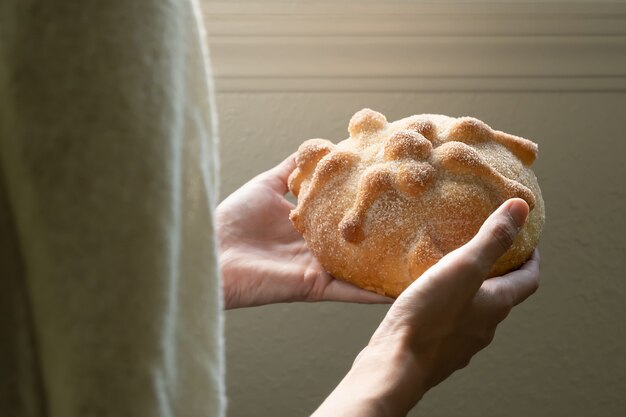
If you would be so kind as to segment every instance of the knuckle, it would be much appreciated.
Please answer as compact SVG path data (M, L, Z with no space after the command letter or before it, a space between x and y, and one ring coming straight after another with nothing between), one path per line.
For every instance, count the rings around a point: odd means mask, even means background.
M493 240L497 243L500 248L504 251L508 250L513 243L515 239L517 232L513 226L509 223L497 222L493 227L491 231L491 236Z
M499 323L507 317L513 306L514 300L514 296L509 290L509 288L501 283L494 285L485 290L484 303L486 307L484 311L485 313L486 322L489 323L495 324Z
M507 285L503 285L496 288L495 293L497 300L499 300L499 309L506 311L506 315L515 304L515 298L513 293ZM502 318L503 320L506 316Z
M495 336L495 328L489 328L485 333L481 340L480 349L484 349L486 347L490 344L491 344Z
M538 291L540 282L538 276L536 276L532 281L530 287L530 295L531 295Z
M473 356L467 356L465 357L464 357L459 365L459 367L460 369L465 368L470 364L472 357Z
M499 308L494 312L494 318L496 323L499 323L503 321L507 318L511 311L510 307L507 306L509 305L508 301L506 306L502 306Z
M461 270L471 274L477 274L482 272L481 267L481 261L478 257L471 253L463 253L455 257L454 262L455 267Z

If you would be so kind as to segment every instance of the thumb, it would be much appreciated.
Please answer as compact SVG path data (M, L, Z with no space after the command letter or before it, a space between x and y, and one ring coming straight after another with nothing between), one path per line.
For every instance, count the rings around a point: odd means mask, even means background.
M280 194L285 194L288 190L288 177L296 167L296 157L297 151L288 156L279 164L265 172L259 175L260 179L268 181L273 189Z
M529 213L529 206L524 200L517 198L508 200L504 203L488 217L476 235L463 248L463 256L467 256L475 261L481 273L486 276L492 268L495 263L511 246L520 230L524 224Z
M487 218L478 232L467 244L449 253L428 270L407 289L406 294L410 294L416 292L410 288L420 288L430 282L437 282L437 288L447 291L447 297L451 300L467 299L472 297L480 287L495 263L511 246L524 223L529 212L529 207L524 200L516 198L505 202Z

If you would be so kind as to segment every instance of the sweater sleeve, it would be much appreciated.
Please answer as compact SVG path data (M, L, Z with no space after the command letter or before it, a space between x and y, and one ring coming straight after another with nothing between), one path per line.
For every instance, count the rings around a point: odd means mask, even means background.
M217 269L212 217L217 196L216 127L207 52L196 2L157 0L89 2L34 0L7 0L0 5L0 229L0 365L3 375L0 391L0 415L65 417L92 416L220 416L224 414L222 324L222 301Z

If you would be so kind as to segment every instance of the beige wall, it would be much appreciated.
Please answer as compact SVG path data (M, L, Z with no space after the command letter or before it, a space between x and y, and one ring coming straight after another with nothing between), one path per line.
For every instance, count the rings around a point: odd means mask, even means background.
M579 416L619 416L626 407L626 307L626 267L624 263L626 243L625 141L626 117L626 94L591 93L513 94L305 94L222 94L217 98L221 113L223 177L224 192L229 193L248 178L279 161L307 138L318 136L334 139L343 139L349 114L367 105L384 112L391 119L426 111L479 117L495 127L534 139L541 147L535 170L541 185L547 208L547 223L541 243L542 261L542 285L538 294L516 310L502 326L492 346L476 358L469 367L429 393L417 410L429 416L480 415ZM231 416L283 416L304 415L317 405L340 378L384 314L387 308L326 303L318 305L281 305L227 313L228 384Z
M613 77L600 77L578 92L575 84L531 89L530 81L517 91L513 88L490 91L459 91L458 87L427 92L415 87L411 92L336 90L316 92L304 84L274 92L220 86L220 69L230 57L217 54L214 64L218 75L218 103L221 135L222 193L226 195L257 173L274 165L306 139L318 136L337 141L347 136L346 128L350 115L364 106L384 112L390 120L422 112L475 116L502 130L530 138L540 145L540 155L535 166L547 208L547 222L540 246L542 255L542 284L539 292L521 306L501 326L493 344L474 359L471 365L428 393L411 415L446 416L621 416L626 408L626 184L626 74L619 65ZM387 307L324 303L320 304L287 304L227 312L226 319L229 407L229 416L293 416L310 414L339 381L386 312Z

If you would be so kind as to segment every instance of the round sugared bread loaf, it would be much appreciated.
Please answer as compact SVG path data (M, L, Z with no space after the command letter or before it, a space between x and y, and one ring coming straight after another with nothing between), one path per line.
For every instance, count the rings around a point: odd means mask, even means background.
M311 139L301 145L296 157L297 167L289 178L289 189L298 199L298 204L289 217L324 268L335 277L371 291L395 297L444 255L469 241L476 233L486 218L508 198L518 197L526 201L531 209L528 219L511 248L498 261L491 272L491 276L500 275L518 267L530 257L538 242L544 222L544 205L536 178L530 167L537 156L537 145L529 140L494 130L479 120L470 117L454 118L441 115L414 115L389 124L383 114L364 108L351 118L348 129L350 137L336 145L325 139Z

